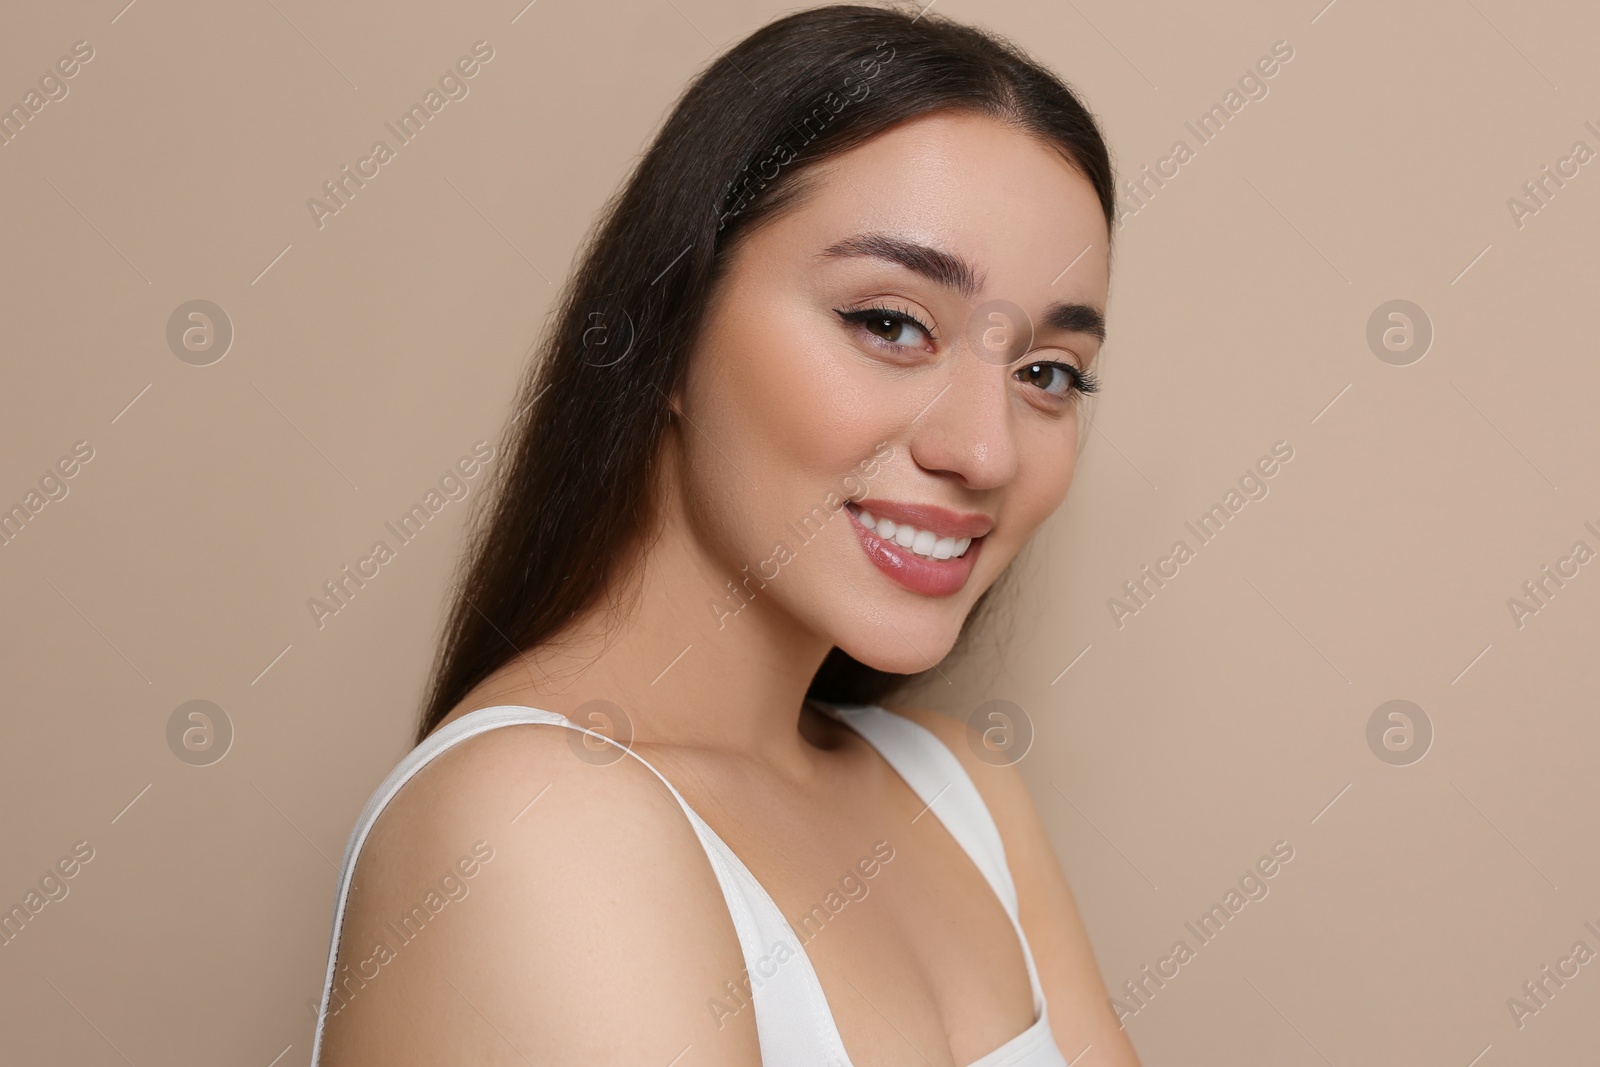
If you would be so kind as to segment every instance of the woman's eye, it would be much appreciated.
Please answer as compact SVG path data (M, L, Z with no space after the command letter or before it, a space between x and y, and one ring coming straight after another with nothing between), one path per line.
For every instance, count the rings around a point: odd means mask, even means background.
M1065 398L1075 393L1092 393L1098 389L1098 382L1090 373L1080 371L1069 364L1058 362L1039 362L1026 365L1013 376L1018 380L1037 387L1053 396Z
M931 331L913 316L905 312L884 308L872 308L854 311L837 311L843 320L862 327L884 342L899 347L922 347L933 339Z

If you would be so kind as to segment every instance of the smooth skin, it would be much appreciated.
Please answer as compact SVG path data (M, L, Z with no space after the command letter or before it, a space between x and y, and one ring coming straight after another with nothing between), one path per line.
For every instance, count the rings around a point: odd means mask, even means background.
M1107 225L1090 183L1053 148L995 119L946 111L909 121L820 166L812 192L794 208L748 236L706 321L661 454L662 512L632 571L620 569L609 607L578 621L561 639L519 655L470 694L450 715L506 703L576 715L594 698L626 709L634 751L658 768L761 882L793 925L856 874L849 903L804 944L856 1065L965 1067L1034 1023L1021 947L997 897L943 826L867 742L806 704L805 688L833 645L885 671L919 672L945 657L975 601L1065 498L1075 466L1080 412L1057 362L1088 370L1101 346L1092 329L1038 329L1030 352L1009 367L977 356L964 338L975 310L1003 298L1037 318L1059 300L1104 310L1108 289ZM712 867L678 804L644 764L556 725L495 729L448 750L408 783L380 816L357 864L339 959L346 1007L328 1017L323 1062L333 1067L443 1062L754 1067L761 1061L753 1011L729 995L745 964ZM1138 1067L1113 1011L1068 886L1019 770L979 761L955 719L898 704L892 709L931 730L962 760L999 826L1059 1047L1079 1067ZM963 590L936 598L902 588L870 563L842 509L804 544L788 529L886 446L891 450L869 481L869 496L985 514L996 523ZM823 251L865 233L926 246L972 265L971 292L877 254L823 255ZM418 937L400 946L390 927L482 841L495 850ZM781 540L793 554L735 615L727 586L770 558ZM838 312L878 307L908 312L930 328L849 324ZM894 852L866 879L858 866L883 842Z

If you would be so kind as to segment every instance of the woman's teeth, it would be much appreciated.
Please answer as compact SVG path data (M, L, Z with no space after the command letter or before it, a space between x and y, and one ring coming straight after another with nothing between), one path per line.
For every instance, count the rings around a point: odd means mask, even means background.
M940 537L935 533L904 524L898 524L886 518L876 518L869 512L853 505L851 509L863 525L885 541L890 541L920 556L937 560L943 560L962 557L970 545L972 538Z

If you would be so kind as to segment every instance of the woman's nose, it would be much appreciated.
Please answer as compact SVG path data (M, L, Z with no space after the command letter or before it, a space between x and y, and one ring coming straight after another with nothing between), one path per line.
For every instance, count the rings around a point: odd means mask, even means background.
M995 488L1012 480L1019 459L1012 422L1011 367L986 350L963 344L951 353L949 378L938 394L915 419L910 437L910 453L919 466L932 473L954 476L967 488L978 490Z

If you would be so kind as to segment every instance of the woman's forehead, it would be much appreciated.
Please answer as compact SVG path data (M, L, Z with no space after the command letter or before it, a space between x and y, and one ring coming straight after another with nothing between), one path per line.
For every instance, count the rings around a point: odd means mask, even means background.
M904 123L819 165L808 196L785 219L777 221L771 244L797 255L817 256L831 249L860 245L880 233L943 251L971 266L977 284L970 296L989 296L1066 285L1086 297L1105 292L1109 262L1108 233L1103 207L1091 182L1050 144L995 119L970 114L940 112Z

